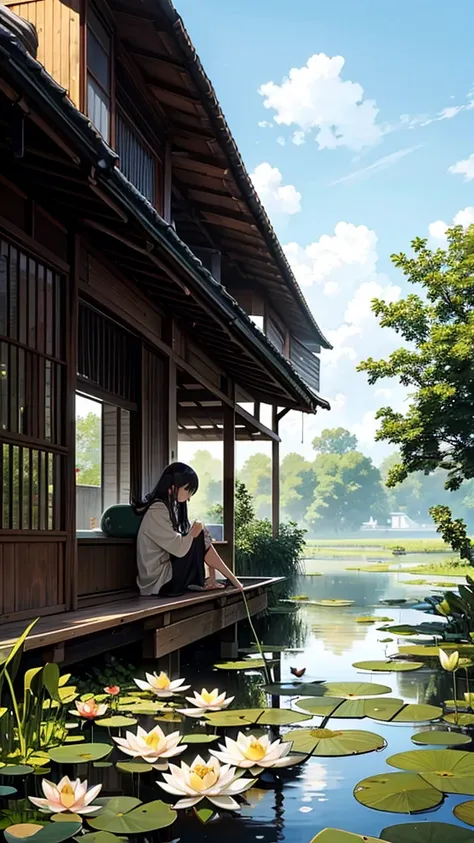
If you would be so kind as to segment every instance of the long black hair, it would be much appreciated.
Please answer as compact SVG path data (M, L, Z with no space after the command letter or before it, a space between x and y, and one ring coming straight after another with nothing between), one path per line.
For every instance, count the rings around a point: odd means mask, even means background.
M167 506L174 529L184 535L189 531L190 527L188 515L187 503L178 503L178 490L183 487L193 495L197 492L199 485L199 479L194 469L184 463L174 462L165 469L153 491L142 500L132 502L133 508L137 515L142 516L146 513L151 505L157 502L162 502Z

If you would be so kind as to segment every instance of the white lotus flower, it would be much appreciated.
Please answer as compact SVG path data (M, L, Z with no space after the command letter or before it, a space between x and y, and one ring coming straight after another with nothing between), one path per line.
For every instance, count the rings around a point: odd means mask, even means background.
M198 755L190 766L181 761L181 767L172 764L168 765L170 772L162 774L166 782L157 781L157 784L167 792L182 797L173 807L177 809L192 807L202 800L207 799L220 809L233 810L239 809L239 805L233 797L249 788L255 783L255 779L247 779L237 775L235 769L227 765L221 767L218 760L212 757L207 763Z
M156 672L152 674L146 673L146 681L138 679L133 679L140 689L153 692L157 696L161 698L168 698L182 693L191 687L188 685L183 685L185 679L179 679L171 681L167 675L162 671L158 676Z
M225 746L219 743L219 750L210 750L210 753L224 763L238 767L251 769L255 773L263 768L278 768L290 766L301 761L299 756L289 755L292 746L292 742L283 742L279 739L271 743L267 735L257 737L239 732L237 742L225 736Z
M203 688L200 694L194 690L194 697L186 697L187 701L191 703L196 708L186 709L178 709L179 713L183 714L190 717L199 717L203 713L207 711L219 711L229 706L235 697L226 697L226 691L220 694L217 688L210 692Z
M102 716L108 711L108 705L104 703L100 704L95 701L95 699L90 699L86 701L75 701L76 710L70 710L70 714L91 720Z
M122 752L135 758L140 758L149 763L154 764L160 759L166 759L182 753L187 747L187 745L178 745L182 735L177 731L166 736L161 728L158 724L149 733L139 725L135 736L131 731L126 731L126 737L113 737L114 741L118 744Z
M90 805L102 789L102 783L88 789L87 779L82 782L78 779L71 781L68 776L64 776L57 785L45 779L42 780L42 787L45 798L27 797L43 813L58 813L67 812L79 814L89 814L100 810L101 806Z

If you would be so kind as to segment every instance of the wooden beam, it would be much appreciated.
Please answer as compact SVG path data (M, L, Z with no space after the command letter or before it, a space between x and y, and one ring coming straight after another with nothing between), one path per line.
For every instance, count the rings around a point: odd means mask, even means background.
M223 410L223 508L223 538L228 544L227 564L233 571L235 564L235 411L234 406L224 405Z
M164 160L163 196L163 216L166 222L170 224L172 223L172 165L171 142L169 137L166 142Z
M175 361L170 357L168 360L168 374L167 378L168 392L168 461L171 463L177 460L178 436L177 405L177 371Z
M135 46L131 41L125 39L122 44L126 50L137 59L142 59L151 61L151 62L165 66L174 68L181 73L186 71L185 64L176 57Z
M76 533L76 402L75 396L77 381L77 335L78 313L78 281L81 269L81 239L73 232L69 238L69 260L71 268L68 281L65 287L66 305L66 323L65 327L66 345L66 385L64 403L67 453L62 471L63 495L62 511L64 520L61 526L68 532L65 547L65 600L67 609L73 610L77 609L78 591L78 563Z
M221 213L215 213L204 210L202 213L204 218L209 224L216 225L226 228L233 229L240 231L258 231L257 226L252 222L241 219ZM242 255L239 260L244 260L244 256Z
M280 463L279 438L272 441L272 532L274 538L278 537L280 525ZM272 407L272 429L278 438L278 407Z

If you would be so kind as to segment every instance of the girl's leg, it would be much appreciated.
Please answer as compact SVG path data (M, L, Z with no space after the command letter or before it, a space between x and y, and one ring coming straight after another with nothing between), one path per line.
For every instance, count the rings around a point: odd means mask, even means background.
M226 578L231 581L234 586L242 590L242 586L240 582L230 570L219 555L212 544L208 549L205 556L205 561L211 570L211 576L212 574L212 569L219 571Z
M205 579L205 572L204 559L205 551L204 540L202 536L198 536L193 542L189 551L185 556L180 558L171 556L171 561L173 574L171 579L160 591L160 596L176 596L182 594L188 590L190 586L195 586L204 587Z

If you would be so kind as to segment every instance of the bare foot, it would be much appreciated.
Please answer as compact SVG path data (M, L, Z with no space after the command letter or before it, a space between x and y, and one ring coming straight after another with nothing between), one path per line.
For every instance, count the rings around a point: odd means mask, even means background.
M225 587L223 584L219 583L215 580L207 580L204 587L207 590L211 590L222 589Z

